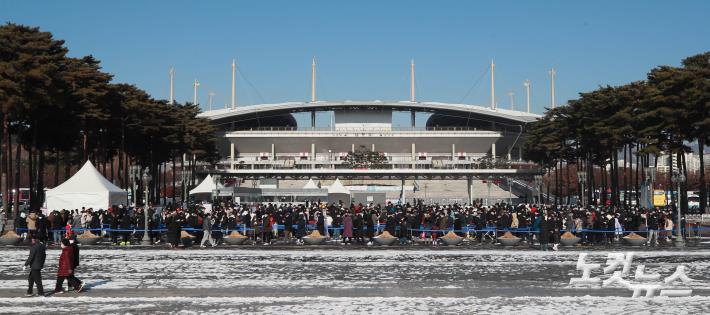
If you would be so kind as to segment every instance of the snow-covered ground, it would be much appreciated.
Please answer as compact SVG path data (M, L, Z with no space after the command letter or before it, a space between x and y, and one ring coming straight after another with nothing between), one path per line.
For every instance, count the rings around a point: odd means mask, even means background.
M357 313L427 313L436 312L469 313L517 312L534 313L626 313L667 312L669 306L676 313L710 313L710 251L664 251L635 253L634 265L645 264L647 273L653 272L669 277L680 264L686 266L688 276L694 280L691 284L675 284L675 288L689 288L694 290L693 296L681 298L631 298L631 291L625 288L569 287L569 278L582 276L575 268L579 252L552 252L499 250L481 251L459 250L360 250L152 250L84 249L78 276L88 284L88 292L80 294L71 293L45 298L23 298L27 273L21 270L28 250L0 250L0 313L61 312L71 310L81 313L173 313L179 311L209 312L328 313L340 312ZM59 250L49 250L44 275L45 292L53 289ZM607 252L590 252L587 262L605 265ZM598 271L594 276L610 277Z
M34 299L10 298L0 298L0 312L15 313L43 313L47 314L72 313L169 314L189 314L198 313L221 314L265 313L278 314L378 314L382 313L397 314L426 314L437 313L462 314L631 314L709 314L710 306L706 297L635 299L619 297L596 297L592 296L574 297L494 297L482 299L472 296L456 298L362 297L259 297L255 298L223 297L188 298L182 297L147 298L97 298L93 297L73 298L46 298L41 301Z

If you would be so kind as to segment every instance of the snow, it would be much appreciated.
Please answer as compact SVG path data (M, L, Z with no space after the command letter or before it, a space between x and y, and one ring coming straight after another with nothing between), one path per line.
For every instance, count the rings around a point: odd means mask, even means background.
M579 252L549 252L518 250L401 250L345 250L299 249L285 250L245 248L175 250L153 249L81 249L82 259L77 275L88 284L89 292L78 295L73 293L45 298L19 298L27 284L26 273L21 270L28 250L1 250L0 259L0 313L29 313L40 309L48 313L75 311L79 313L99 311L103 313L176 313L180 312L239 313L383 313L500 313L504 312L549 313L645 313L673 308L675 313L707 313L710 306L710 251L661 251L634 252L634 266L644 264L647 272L670 276L680 265L693 283L684 284L679 281L670 287L693 290L692 297L660 297L631 299L632 292L619 286L603 289L600 284L576 289L569 286L570 278L583 275L576 268ZM59 250L51 249L48 253L44 275L45 289L53 287ZM587 252L586 262L605 264L609 251ZM598 271L592 275L608 279L611 275Z
M94 297L68 298L55 297L39 299L17 298L0 298L0 305L2 312L15 313L34 313L40 310L46 313L60 313L67 312L84 313L97 311L96 306L101 305L102 312L120 312L125 314L148 313L172 313L179 312L183 314L202 312L215 314L254 313L329 314L358 313L427 314L434 312L492 314L523 313L530 314L613 314L634 314L667 313L671 310L676 314L701 314L710 312L710 306L706 297L680 297L676 298L662 297L637 299L618 297L596 297L592 296L572 297L547 297L543 299L536 296L479 298L475 296L469 296L457 298L359 297L259 297L255 298L233 297L197 297L193 298L173 297L146 298L142 297L124 298L98 298Z

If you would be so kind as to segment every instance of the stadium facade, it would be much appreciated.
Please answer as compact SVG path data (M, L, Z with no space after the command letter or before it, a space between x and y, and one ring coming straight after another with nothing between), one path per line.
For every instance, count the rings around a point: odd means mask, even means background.
M529 98L527 112L497 108L494 95L493 63L491 63L491 107L484 106L416 101L414 87L414 63L411 64L411 97L409 101L316 101L315 60L312 69L312 97L310 102L292 102L243 106L236 107L234 83L235 63L232 64L232 107L203 112L201 116L209 119L218 130L219 149L222 159L217 170L208 171L227 177L253 181L262 179L299 180L317 179L322 180L347 179L400 181L400 199L404 199L406 180L466 180L468 199L473 198L472 190L475 182L494 176L510 178L529 177L540 172L534 165L522 161L522 145L525 139L526 126L541 116L529 112ZM348 155L356 151L375 152L381 156L378 168L354 167L348 160Z

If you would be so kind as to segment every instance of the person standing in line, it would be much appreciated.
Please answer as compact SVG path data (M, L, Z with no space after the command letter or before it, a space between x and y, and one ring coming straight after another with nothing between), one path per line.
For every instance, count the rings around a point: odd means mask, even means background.
M33 286L36 285L38 297L44 295L41 272L43 268L46 257L46 246L43 239L39 239L31 248L28 258L24 264L23 271L24 271L28 265L30 268L30 272L28 276L28 289L26 295L29 296L33 296Z
M545 213L540 222L539 232L540 231L539 239L541 250L546 251L548 250L548 244L550 239L550 235L552 228L553 223L550 217Z
M6 215L4 210L0 210L0 235L2 235L4 234L4 230L6 223L7 220Z
M343 244L348 244L352 243L353 233L353 221L350 212L346 212L343 218L343 237L342 242L343 240Z
M73 248L69 242L69 240L65 238L66 239L62 239L61 244L62 251L60 255L58 267L57 272L57 276L56 285L54 291L55 294L59 294L64 293L63 286L64 280L69 278L73 272L72 267L73 269Z
M37 238L36 231L37 214L33 211L31 211L27 217L26 220L27 224L28 238L30 238L32 243L34 244Z

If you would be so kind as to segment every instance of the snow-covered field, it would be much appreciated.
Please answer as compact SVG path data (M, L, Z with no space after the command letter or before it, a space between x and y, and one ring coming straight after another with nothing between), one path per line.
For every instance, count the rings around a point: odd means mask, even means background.
M611 314L707 314L710 310L707 297L635 299L619 297L595 297L591 296L575 297L494 297L482 299L471 296L456 298L362 297L260 297L256 298L224 297L189 298L181 297L147 298L97 298L93 297L73 298L46 298L40 302L32 299L10 298L0 298L1 312L14 313L105 313L138 314L146 313L157 314L188 314L199 313L222 314L264 313L279 314L378 314L382 313L399 314L424 314L439 313L462 314Z
M694 289L693 296L680 298L631 298L631 291L625 288L569 287L569 278L582 276L575 268L579 252L555 252L492 250L488 251L448 250L442 251L420 250L148 250L84 249L77 275L89 285L88 292L80 294L71 293L45 298L23 298L27 273L21 269L28 250L0 250L0 313L62 312L97 313L173 313L178 311L220 313L266 312L271 313L433 313L486 313L513 312L536 313L628 313L669 312L669 308L680 314L710 313L710 251L664 251L635 253L634 265L645 264L647 273L654 272L668 277L681 264L687 267L687 274L694 282L675 286ZM44 275L45 292L53 289L59 250L49 250ZM605 264L607 252L590 252L587 262ZM594 276L610 277L598 271Z

